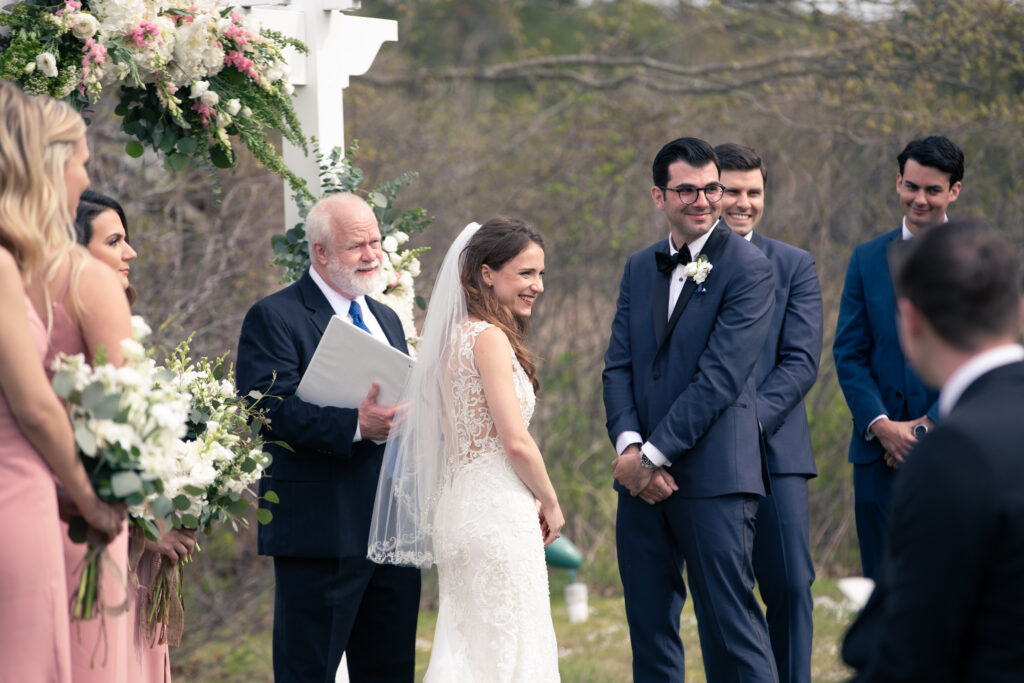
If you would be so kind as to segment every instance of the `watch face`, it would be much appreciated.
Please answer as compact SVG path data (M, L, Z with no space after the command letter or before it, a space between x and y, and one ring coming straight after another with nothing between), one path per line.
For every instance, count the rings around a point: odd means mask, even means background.
M919 424L914 427L913 432L914 436L919 439L926 435L928 431L927 426L923 424Z

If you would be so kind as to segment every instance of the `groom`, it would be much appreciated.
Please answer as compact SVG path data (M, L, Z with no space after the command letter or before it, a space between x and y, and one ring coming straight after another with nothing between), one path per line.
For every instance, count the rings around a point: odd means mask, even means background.
M765 493L765 471L758 442L755 387L752 372L769 332L774 304L772 269L762 252L717 220L724 189L719 182L719 165L713 149L703 140L682 137L665 145L654 158L651 194L656 208L665 214L670 236L632 255L625 266L603 376L608 431L619 455L612 465L619 497L616 539L632 647L634 681L643 682L684 680L684 655L678 623L687 592L681 575L685 567L698 621L707 678L713 681L778 681L765 619L755 599L751 551L759 496Z
M259 489L273 488L281 503L260 502L274 513L273 521L259 528L259 554L274 556L275 584L273 659L275 683L333 683L343 651L346 655L351 683L414 680L414 647L420 587L418 569L373 564L366 557L368 532L384 447L374 442L387 439L394 410L377 404L375 387L357 409L317 406L294 394L331 317L337 315L391 346L406 352L405 332L393 310L365 296L376 288L383 257L380 234L373 211L359 196L341 193L322 200L309 213L306 224L312 266L297 282L257 302L246 315L239 342L236 385L243 395L255 389L272 396L265 401L271 426L265 438L287 442L293 451L267 445L274 459Z

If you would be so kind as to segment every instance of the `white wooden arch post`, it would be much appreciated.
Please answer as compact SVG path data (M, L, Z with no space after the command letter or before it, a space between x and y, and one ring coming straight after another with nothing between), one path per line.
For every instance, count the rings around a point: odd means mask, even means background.
M295 87L295 108L305 135L319 139L320 148L325 154L335 147L344 147L343 89L349 86L350 77L363 74L370 68L383 42L398 40L397 21L355 16L343 12L359 9L360 0L242 0L241 6L249 9L250 15L268 28L301 40L309 49L307 56L290 49L286 51L290 80ZM316 160L284 140L283 159L288 168L305 180L314 196L321 195ZM285 184L285 230L293 227L300 219L289 188Z
M306 137L317 137L322 152L327 153L336 146L344 149L343 89L348 87L350 77L361 75L369 69L383 43L398 40L397 21L353 16L342 12L359 9L359 0L243 0L241 6L248 9L251 16L267 28L301 40L310 50L306 56L289 49L286 53L291 83L295 86L295 109ZM288 142L283 141L283 159L288 168L305 180L314 196L320 196L319 170L314 155L307 156ZM300 219L290 188L284 184L285 230L293 227ZM344 655L335 683L348 683L347 667Z

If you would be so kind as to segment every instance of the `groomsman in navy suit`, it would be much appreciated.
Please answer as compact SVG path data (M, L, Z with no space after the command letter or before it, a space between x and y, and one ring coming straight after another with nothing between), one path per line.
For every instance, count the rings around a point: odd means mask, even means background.
M767 175L764 163L753 149L732 142L714 147L721 169L721 182L726 188L721 204L723 219L732 230L762 250L770 261L774 275L775 306L770 334L756 365L757 412L770 475L771 493L762 499L757 513L753 557L755 574L765 603L772 648L781 681L810 683L813 627L811 586L815 577L809 542L808 480L817 475L803 399L815 382L822 345L822 305L820 284L811 253L754 232L763 216Z
M765 492L764 467L759 445L753 368L770 332L774 302L772 269L764 253L717 221L723 192L716 155L706 141L681 137L665 145L654 158L651 197L668 222L669 235L628 258L622 278L603 377L608 433L619 454L612 467L619 495L616 530L617 553L633 652L633 679L641 683L684 680L684 650L679 635L679 619L688 589L681 576L685 567L698 621L706 673L709 681L778 681L765 618L755 598L752 554L758 500Z
M886 555L874 593L844 639L842 657L859 671L857 682L917 681L939 683L1024 681L1024 420L1024 348L1020 347L1021 270L1016 248L998 229L979 221L954 220L917 237L909 247L897 280L900 337L909 361L931 387L942 387L938 401L941 420L913 449L894 486Z
M306 229L311 249L311 268L297 282L255 303L245 317L239 343L236 386L244 396L254 389L272 396L264 401L271 424L265 438L288 443L292 451L268 444L273 460L259 490L273 489L281 503L259 502L274 513L273 521L258 528L258 553L274 557L275 583L273 662L275 683L333 683L343 652L347 653L349 681L410 682L414 679L416 630L421 578L418 569L374 564L366 558L368 534L384 446L395 410L376 403L376 384L358 408L321 407L303 400L294 394L332 315L337 315L386 344L407 352L404 330L393 310L365 295L375 290L381 271L381 237L374 214L366 202L353 194L338 194L322 200L308 213Z
M864 577L877 578L885 542L891 488L897 472L913 445L935 425L937 392L925 386L906 361L899 344L896 323L897 312L891 270L893 261L905 241L947 220L947 207L959 197L964 169L964 157L961 149L945 137L933 136L912 140L899 155L896 188L904 215L900 227L856 247L852 253L843 290L833 348L837 376L853 418L854 427L848 457L853 466L856 523Z

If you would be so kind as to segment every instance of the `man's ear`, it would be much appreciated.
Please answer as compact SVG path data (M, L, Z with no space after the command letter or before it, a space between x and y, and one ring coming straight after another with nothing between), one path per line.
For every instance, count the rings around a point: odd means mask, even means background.
M652 186L651 191L651 195L654 202L656 206L659 210L664 210L665 204L664 200L665 196L664 191L660 188L656 186Z
M327 249L323 243L316 241L312 243L312 253L311 257L314 262L322 265L326 265L328 258Z
M958 181L952 184L950 190L950 203L955 202L958 198L962 185L962 181Z

